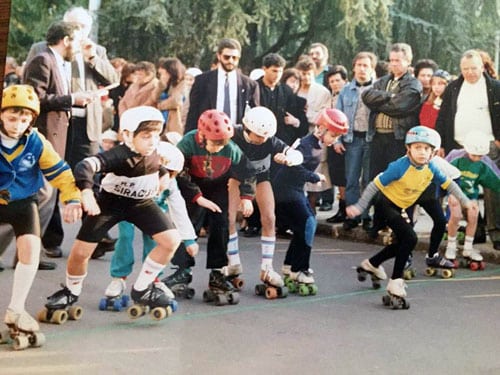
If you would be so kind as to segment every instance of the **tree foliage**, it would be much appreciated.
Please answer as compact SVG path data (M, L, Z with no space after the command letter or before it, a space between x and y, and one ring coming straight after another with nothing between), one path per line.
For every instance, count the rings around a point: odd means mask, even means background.
M394 42L406 42L413 46L415 60L422 58L433 58L444 68L456 72L459 57L464 50L477 47L494 53L494 36L500 11L500 0L314 0L310 1L294 0L102 0L97 18L99 42L107 47L110 56L121 56L133 61L146 60L155 61L161 56L177 56L188 65L207 68L214 55L217 40L223 37L234 37L243 44L242 69L247 71L260 65L263 56L270 52L280 52L292 65L312 42L322 42L328 46L332 63L340 63L349 67L352 57L360 50L374 51L382 59L386 59L388 46ZM49 23L61 17L63 12L71 5L87 5L87 1L55 0L12 0L12 5L8 53L22 60L33 42L43 39Z

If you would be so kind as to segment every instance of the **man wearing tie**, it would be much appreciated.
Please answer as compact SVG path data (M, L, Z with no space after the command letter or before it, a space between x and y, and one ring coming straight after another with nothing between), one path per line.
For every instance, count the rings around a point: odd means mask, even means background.
M217 58L219 62L218 68L197 76L190 93L190 106L186 122L185 132L196 129L199 116L207 109L215 109L225 112L230 118L233 124L239 123L240 125L244 114L246 106L254 107L259 105L259 92L258 85L248 77L242 74L237 70L240 57L241 57L241 45L237 40L226 38L219 40L217 51Z

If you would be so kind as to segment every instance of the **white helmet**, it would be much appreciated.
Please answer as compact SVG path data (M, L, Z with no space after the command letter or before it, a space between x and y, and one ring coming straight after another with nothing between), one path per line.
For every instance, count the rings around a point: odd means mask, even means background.
M157 109L153 107L149 106L139 106L132 108L128 109L124 112L122 114L120 118L120 131L128 130L132 133L137 130L141 122L148 121L158 121L162 123L165 122L162 113Z
M245 114L242 120L243 124L251 131L256 134L262 137L271 137L275 135L277 130L277 121L275 116L272 111L265 107L254 107L245 112Z
M118 141L118 136L116 132L110 129L108 129L101 134L101 139L104 140L108 140L116 142Z
M466 135L464 142L464 147L468 154L477 155L483 156L489 153L490 144L490 140L486 134L482 132L477 130L473 130Z
M177 147L173 145L168 142L161 141L157 148L158 153L164 160L163 164L165 168L169 170L179 172L183 170L184 164L185 159L183 154Z
M165 133L166 140L170 143L174 145L178 145L176 144L182 139L182 135L179 133L174 131L170 131L170 132Z

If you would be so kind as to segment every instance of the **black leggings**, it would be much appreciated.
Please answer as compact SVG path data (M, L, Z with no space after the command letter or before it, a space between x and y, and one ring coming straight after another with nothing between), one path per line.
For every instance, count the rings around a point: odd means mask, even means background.
M413 228L412 223L408 223L406 219L401 216L401 208L397 206L380 193L375 202L375 210L377 217L381 218L387 226L391 228L396 238L396 242L385 247L378 253L369 259L370 262L375 268L390 258L395 258L392 276L392 279L402 278L403 273L406 262L417 242L417 236Z

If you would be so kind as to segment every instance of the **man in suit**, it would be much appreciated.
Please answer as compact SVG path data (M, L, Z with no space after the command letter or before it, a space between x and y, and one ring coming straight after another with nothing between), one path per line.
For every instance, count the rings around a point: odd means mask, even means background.
M79 28L81 36L80 43L75 51L75 56L71 63L71 74L70 89L72 93L96 92L100 87L119 82L119 77L107 57L105 48L92 42L89 37L92 26L92 18L88 11L81 7L73 7L64 14L63 21L76 24ZM65 159L72 169L84 158L98 153L100 137L102 132L103 110L99 98L89 102L84 107L74 102L71 108L71 118L67 133L66 150ZM56 210L42 239L45 250L45 254L51 257L62 257L62 252L60 246L63 239L62 223ZM28 59L46 48L46 42L39 42L32 46L28 55ZM114 241L106 240L95 250L103 255L102 249L113 250Z
M225 38L219 41L217 51L217 58L219 62L217 69L209 71L197 76L190 93L190 106L186 122L185 132L196 129L199 116L207 109L215 109L225 112L230 118L233 123L241 123L245 110L247 106L253 107L259 105L259 89L257 83L241 73L237 70L239 61L241 54L241 45L237 40Z

